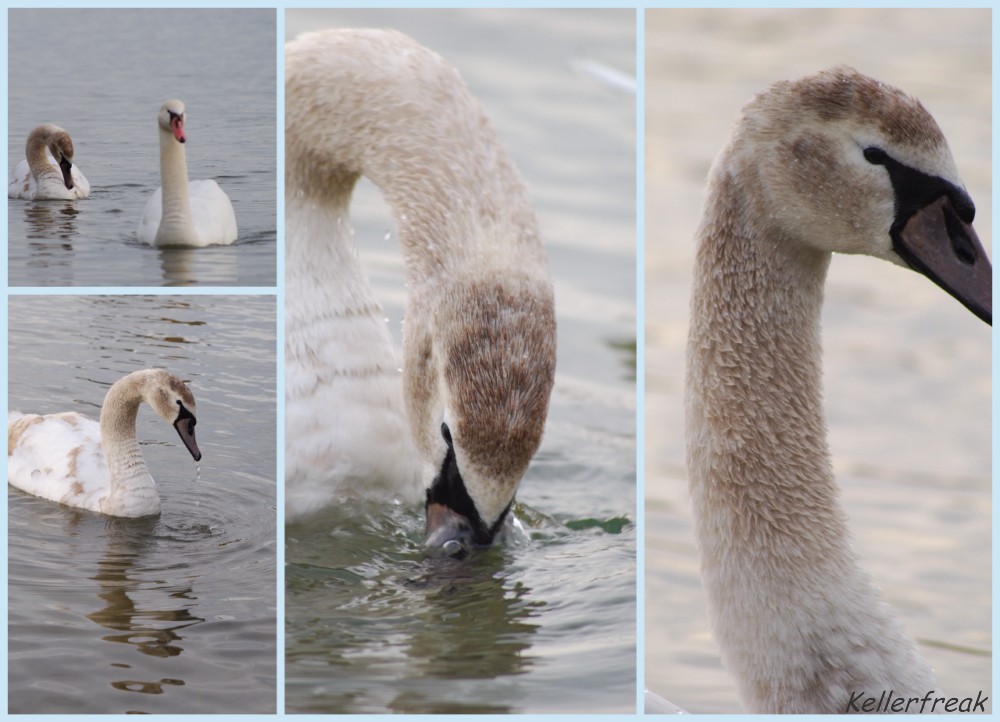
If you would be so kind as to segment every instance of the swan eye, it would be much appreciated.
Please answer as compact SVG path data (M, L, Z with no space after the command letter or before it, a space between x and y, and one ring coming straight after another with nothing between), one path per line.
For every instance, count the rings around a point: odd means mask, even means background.
M874 147L870 147L863 150L865 159L870 163L877 165L885 165L889 158L888 154L880 148Z
M196 417L185 407L181 400L177 399L176 402L179 408L178 416L176 421L187 420L189 421L189 427L193 429L197 423Z

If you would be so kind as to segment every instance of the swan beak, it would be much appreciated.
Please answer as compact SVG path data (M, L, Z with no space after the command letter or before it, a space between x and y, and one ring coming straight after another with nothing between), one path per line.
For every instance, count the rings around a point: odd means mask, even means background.
M893 248L911 268L925 275L958 300L980 319L992 326L992 269L990 260L971 224L961 219L949 197L943 196L914 213L900 227L891 229Z
M194 428L195 424L195 420L193 416L179 418L175 421L174 426L183 442L195 461L200 461L201 457L201 453L197 445Z
M181 143L186 143L186 138L184 134L183 126L184 120L183 115L178 115L170 114L170 124L175 140Z
M426 547L436 551L441 550L445 555L458 559L465 558L475 546L474 535L472 525L466 517L440 503L433 502L426 505L427 527Z
M67 189L73 189L74 185L71 174L72 164L68 159L63 156L59 161L59 165L63 176L64 184Z

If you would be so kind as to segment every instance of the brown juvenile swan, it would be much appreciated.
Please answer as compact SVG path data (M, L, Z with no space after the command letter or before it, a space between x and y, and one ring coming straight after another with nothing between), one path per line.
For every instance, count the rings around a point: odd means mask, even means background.
M825 276L833 252L869 254L920 271L991 324L991 264L971 225L975 207L962 185L941 130L920 103L900 91L842 66L792 82L779 82L743 107L730 139L711 169L697 253L687 358L686 407L688 470L710 617L727 668L736 676L744 706L753 712L844 713L855 692L921 697L935 689L933 674L879 596L853 552L831 467L822 408L820 316Z
M286 47L286 519L292 519L347 496L370 496L425 487L428 544L460 552L490 543L505 523L517 488L542 437L555 368L555 319L552 287L534 213L523 183L479 104L447 61L398 32L379 30L332 30L302 35ZM406 268L407 298L404 331L402 380L383 315L357 261L347 217L353 188L362 174L378 186L396 217Z
M72 412L44 415L8 413L8 478L11 485L28 493L69 506L121 517L139 517L159 514L160 499L136 439L136 419L141 401L148 403L161 418L175 428L189 452L196 461L202 458L195 437L196 411L195 400L187 386L175 376L158 368L131 372L111 386L102 405L99 423L82 414Z

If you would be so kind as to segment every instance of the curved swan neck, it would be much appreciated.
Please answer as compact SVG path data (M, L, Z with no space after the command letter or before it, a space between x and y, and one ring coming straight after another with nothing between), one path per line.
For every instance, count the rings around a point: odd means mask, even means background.
M159 131L160 149L160 168L162 196L162 216L157 235L157 243L163 244L172 242L185 243L196 237L191 216L189 183L184 145L176 140L171 133L161 127Z
M832 470L822 410L820 318L824 280L831 255L780 236L746 191L756 179L735 172L723 160L713 169L696 263L686 385L688 468L705 584L715 633L727 666L739 680L744 704L755 712L845 712L851 694L862 691L927 692L934 688L931 672L880 600L853 553Z
M407 264L408 282L419 282L438 277L444 270L490 254L523 253L526 248L541 255L537 223L524 187L480 105L449 64L433 52L412 44L404 54L391 44L399 34L343 32L341 42L352 43L342 55L310 43L308 34L286 48L286 185L289 196L299 195L323 205L331 202L344 205L357 178L364 174L380 188L396 219ZM337 114L313 113L317 96L338 108Z
M51 163L47 154L47 150L53 131L59 130L54 126L43 125L32 130L27 139L25 149L26 157L33 176L37 179L45 175L61 176L58 168Z
M142 383L146 376L140 374L130 374L113 385L106 395L100 414L100 425L103 451L110 475L111 490L107 503L113 505L127 502L134 505L143 503L152 498L158 500L155 484L148 470L136 437L136 422L139 405L143 398Z

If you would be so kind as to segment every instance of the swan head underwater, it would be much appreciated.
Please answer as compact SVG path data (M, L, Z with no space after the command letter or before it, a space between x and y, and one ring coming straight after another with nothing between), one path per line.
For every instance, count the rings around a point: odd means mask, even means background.
M976 207L963 186L946 141L938 125L917 99L843 65L794 81L778 82L749 102L740 113L730 143L717 160L712 173L755 185L757 191L744 197L766 204L768 209L794 209L794 213L776 213L750 208L752 217L777 226L759 230L820 251L871 255L916 270L931 279L985 322L992 324L992 271L990 261L972 226Z
M184 133L185 111L185 104L181 101L176 99L172 99L164 102L158 114L158 123L160 130L169 135L172 135L177 142L186 143L186 137Z
M404 380L411 420L425 463L427 546L461 558L471 550L489 546L513 521L510 511L518 486L541 442L555 369L555 317L550 285L543 282L513 282L509 279L458 286L451 295L458 297L434 318L447 331L441 334L441 364L408 363ZM406 351L413 359L413 348Z

